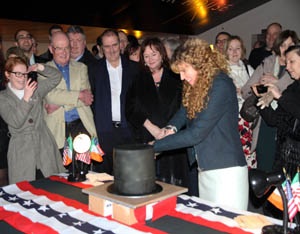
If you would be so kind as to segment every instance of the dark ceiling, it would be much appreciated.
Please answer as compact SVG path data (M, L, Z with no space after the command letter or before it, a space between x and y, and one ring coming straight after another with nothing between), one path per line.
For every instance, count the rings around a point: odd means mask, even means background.
M258 6L272 0L109 0L107 1L101 0L99 1L79 1L79 7L84 3L83 7L74 11L73 5L71 9L65 8L64 11L56 10L47 11L46 9L32 12L23 10L23 14L13 14L9 11L2 11L1 18L36 21L63 24L75 24L85 26L94 26L107 28L128 29L146 31L193 35L201 33ZM194 4L198 4L198 8L200 13L196 13Z

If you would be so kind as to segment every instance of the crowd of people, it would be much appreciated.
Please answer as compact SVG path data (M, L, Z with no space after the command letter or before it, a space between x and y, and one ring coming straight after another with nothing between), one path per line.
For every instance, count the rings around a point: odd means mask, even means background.
M282 153L282 146L288 137L300 141L299 112L297 107L299 103L300 53L298 36L293 30L282 30L280 23L272 23L267 27L265 42L253 49L247 60L244 42L240 36L224 32L217 33L214 47L199 38L189 38L183 41L173 38L148 37L141 41L125 32L107 29L98 37L91 53L87 48L86 34L80 26L71 26L65 31L58 25L53 25L49 30L49 49L38 57L36 53L37 42L26 29L17 30L15 34L15 46L10 48L0 56L1 82L0 105L1 142L0 147L0 183L4 186L7 182L6 174L8 168L8 183L15 183L24 180L34 180L64 171L62 157L65 140L69 136L74 137L80 133L85 133L92 137L98 137L100 145L105 154L101 163L97 162L93 163L91 170L113 174L113 148L118 145L135 143L152 144L156 153L156 172L158 180L190 188L188 194L215 202L247 211L249 190L248 177L248 170L257 167L266 170L280 170L283 166L293 176L300 161L300 156L291 162ZM251 96L256 96L258 100L257 107L261 116L254 122L245 120L240 113L245 100ZM262 85L267 88L265 93L259 93L257 88Z

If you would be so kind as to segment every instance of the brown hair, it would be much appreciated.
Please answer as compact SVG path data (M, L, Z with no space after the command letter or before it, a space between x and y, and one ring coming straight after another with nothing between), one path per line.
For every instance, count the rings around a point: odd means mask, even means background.
M197 112L200 112L206 108L209 100L208 93L211 87L214 78L220 70L228 74L228 62L223 54L216 50L212 50L209 45L209 44L197 38L191 38L177 48L173 57L171 67L174 72L178 73L180 72L178 66L179 64L184 63L190 64L197 72L198 77L194 85L192 87L186 80L184 83L182 98L183 106L187 108L187 117L190 119L195 118Z
M159 38L155 37L151 38L148 38L144 40L141 46L140 58L141 64L145 64L144 56L143 55L146 48L148 46L151 48L155 48L160 54L162 58L162 62L161 66L165 68L169 68L169 60L167 56L167 53L165 47L163 43Z
M299 42L299 40L296 32L291 30L285 30L284 32L283 30L275 41L273 47L273 49L276 55L281 56L282 56L281 53L280 48L285 41L290 37L295 45L297 45Z
M5 72L9 72L13 71L14 67L19 64L22 64L26 66L27 69L28 67L28 66L25 60L20 57L12 57L7 60L5 64L4 69ZM5 75L5 80L4 82L5 86L6 86L8 82L8 79Z

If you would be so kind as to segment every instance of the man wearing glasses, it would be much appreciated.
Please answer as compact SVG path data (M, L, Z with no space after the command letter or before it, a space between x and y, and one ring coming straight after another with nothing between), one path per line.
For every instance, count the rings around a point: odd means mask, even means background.
M73 139L80 133L85 133L91 136L97 136L92 112L90 106L93 101L93 96L90 90L90 84L88 78L87 68L84 64L71 60L70 59L70 53L71 49L68 36L63 32L57 32L52 36L49 49L53 56L53 60L47 63L49 65L57 68L61 71L63 78L56 88L51 91L45 98L46 103L45 106L46 110L45 119L48 126L52 133L61 152L64 146L65 139L71 135Z
M224 54L224 50L227 40L232 36L227 32L221 32L217 34L215 42L215 46L218 51Z

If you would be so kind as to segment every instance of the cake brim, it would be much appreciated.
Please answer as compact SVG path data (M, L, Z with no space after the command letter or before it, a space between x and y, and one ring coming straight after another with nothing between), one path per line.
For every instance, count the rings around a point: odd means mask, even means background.
M155 186L154 188L151 192L147 193L137 194L130 194L122 193L116 190L114 184L114 183L110 185L107 188L107 192L108 192L115 195L129 197L141 197L150 195L159 193L160 192L163 190L162 186L156 183L155 182Z

